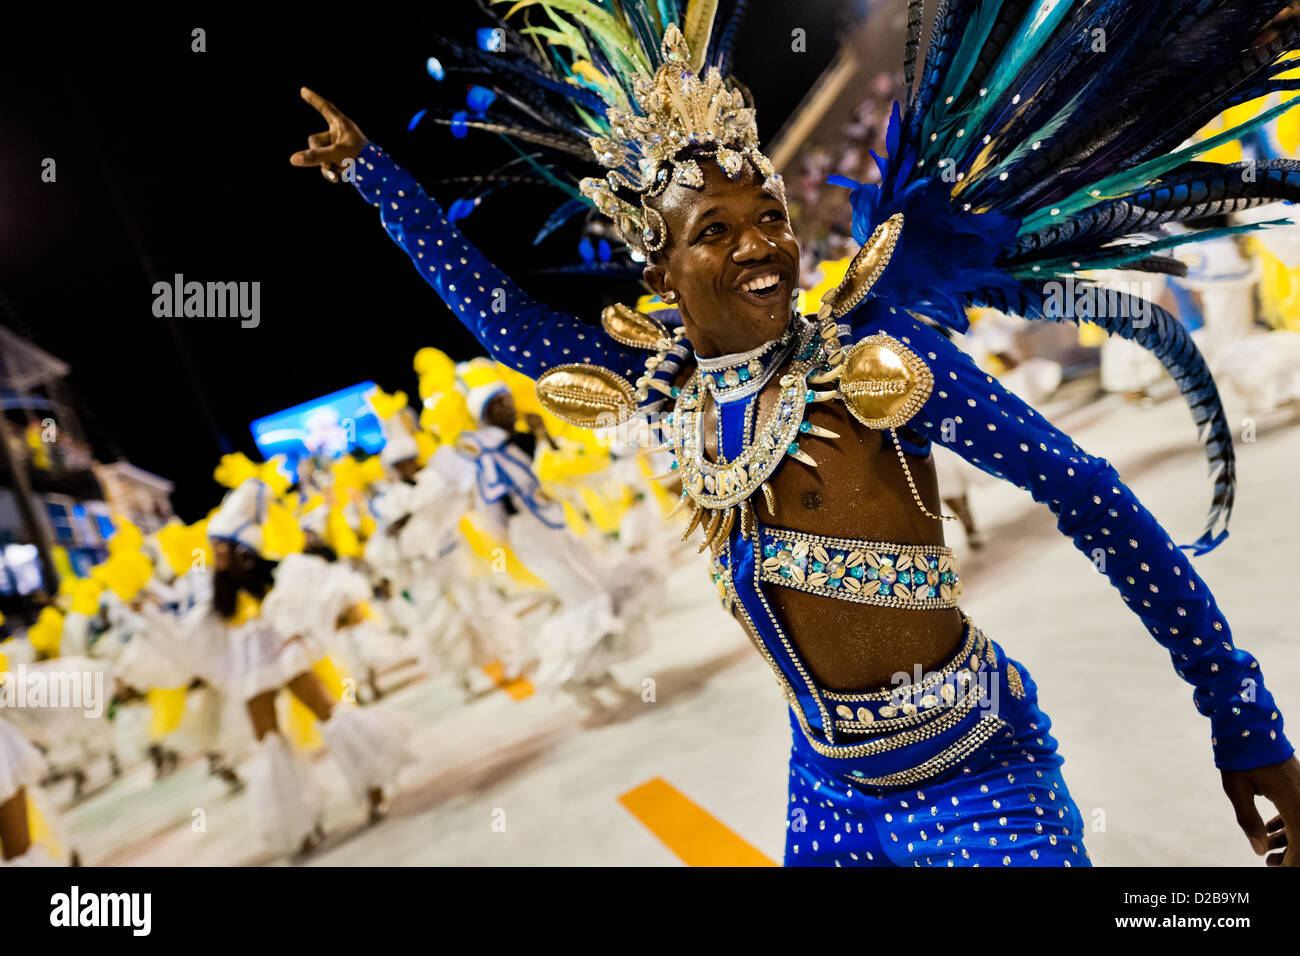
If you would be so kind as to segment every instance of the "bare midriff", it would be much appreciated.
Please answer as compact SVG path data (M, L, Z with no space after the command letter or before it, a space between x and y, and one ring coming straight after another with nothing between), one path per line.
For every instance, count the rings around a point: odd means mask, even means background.
M924 516L914 499L890 434L862 426L839 400L810 404L805 420L840 435L836 439L802 436L798 445L818 463L816 469L792 459L783 462L770 479L777 507L772 513L760 492L750 499L761 523L817 535L913 545L944 545L943 522ZM839 600L779 586L764 586L764 593L812 677L824 690L864 692L896 684L895 674L906 673L911 684L916 666L924 672L944 665L959 648L963 635L963 620L959 609L905 609ZM930 514L940 514L939 492L932 459L906 456L919 495ZM716 405L706 400L703 435L709 458L717 460ZM765 387L754 419L761 421L776 404L781 390L778 373Z

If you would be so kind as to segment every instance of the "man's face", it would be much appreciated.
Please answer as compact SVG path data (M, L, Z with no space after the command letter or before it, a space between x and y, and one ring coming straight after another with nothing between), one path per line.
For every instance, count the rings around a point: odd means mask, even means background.
M484 420L489 424L510 431L515 428L517 415L512 395L507 392L501 392L490 400L484 410Z
M686 331L698 354L705 357L746 351L781 335L788 325L799 276L799 247L780 199L763 187L763 180L749 163L734 181L710 159L699 160L706 184L698 191L673 182L653 204L660 210L668 229L668 241L645 271L645 279L659 295L675 290Z

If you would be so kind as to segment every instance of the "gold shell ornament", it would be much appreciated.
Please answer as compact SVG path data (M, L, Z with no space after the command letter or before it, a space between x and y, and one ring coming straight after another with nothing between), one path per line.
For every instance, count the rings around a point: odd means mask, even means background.
M853 415L868 427L881 430L901 426L912 418L930 396L934 385L933 374L921 358L901 342L886 333L877 333L861 340L847 353L839 383L839 390L843 401Z
M624 378L611 370L600 366L587 364L567 364L552 368L539 377L536 384L536 396L547 410L566 423L588 428L609 427L625 420L636 405L633 386Z
M898 212L876 228L872 235L855 256L846 273L845 278L836 289L822 300L822 312L831 307L827 317L838 318L848 313L862 301L883 273L889 263L903 228L904 216Z
M603 310L601 322L603 328L609 336L617 342L630 347L653 351L659 351L671 347L671 336L666 327L652 316L633 309L621 303L617 303Z

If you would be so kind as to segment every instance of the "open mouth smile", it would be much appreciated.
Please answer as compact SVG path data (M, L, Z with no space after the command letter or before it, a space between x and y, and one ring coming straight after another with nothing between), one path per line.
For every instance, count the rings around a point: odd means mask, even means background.
M754 277L742 283L738 289L739 293L752 301L766 303L772 301L785 285L785 281L777 272L767 272Z

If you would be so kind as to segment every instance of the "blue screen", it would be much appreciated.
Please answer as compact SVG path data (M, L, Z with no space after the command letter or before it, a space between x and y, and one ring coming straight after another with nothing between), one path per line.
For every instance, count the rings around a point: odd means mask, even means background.
M373 382L365 382L252 421L250 427L259 451L266 459L283 454L292 461L308 455L318 455L331 458L343 455L357 447L373 455L382 449L384 440L381 423L364 396L376 387Z

